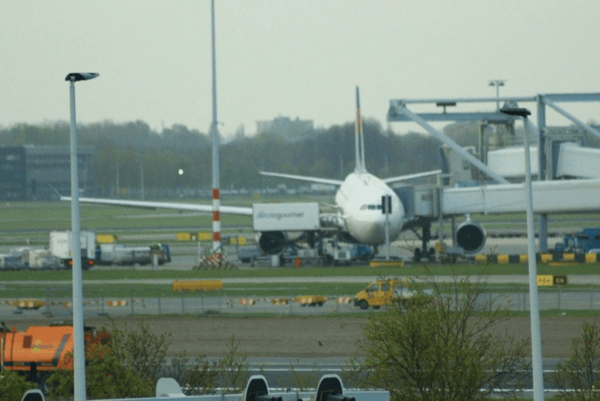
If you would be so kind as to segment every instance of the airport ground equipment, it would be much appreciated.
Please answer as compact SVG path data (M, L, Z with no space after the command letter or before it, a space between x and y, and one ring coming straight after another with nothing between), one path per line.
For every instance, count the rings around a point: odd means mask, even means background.
M328 299L324 296L312 295L310 296L299 296L294 299L297 303L304 307L306 306L310 306L314 307L317 306L322 307L326 301Z
M381 278L370 283L365 290L360 291L356 296L354 301L354 305L359 307L364 310L368 309L370 307L377 309L385 305L390 305L396 299L400 298L407 299L412 297L416 294L407 288L408 281L395 278Z
M566 253L582 254L591 253L600 253L600 227L595 228L585 228L581 231L573 235L568 235L564 237L562 243L557 243L554 250L555 254Z
M296 235L305 231L316 231L320 230L319 204L315 202L305 202L303 203L287 203L253 204L252 208L253 224L254 231L258 233L257 238L257 244L262 253L271 255L276 254L282 254L286 249L289 244L293 242L294 238L291 238L292 233Z
M349 265L352 259L352 251L353 245L339 242L336 237L331 237L329 238L324 238L321 242L319 252L324 260L326 265L332 265L336 266L343 265Z
M64 269L65 266L61 259L60 259L49 251L50 250L31 247L20 247L10 250L9 254L0 255L0 270L22 270L26 269L33 270L45 270L49 269L53 270Z
M170 248L168 244L156 244L149 246L129 246L118 244L99 244L96 248L95 254L96 264L107 265L135 265L133 264L145 265L152 264L158 266L171 261Z
M14 326L9 329L2 323L0 330L0 370L10 370L15 371L25 376L27 380L39 383L42 387L51 373L59 369L73 369L73 359L70 355L73 351L73 325L30 326L26 331L17 331ZM84 337L87 349L99 344L107 344L110 340L110 333L103 330L96 332L93 328L85 327Z
M223 282L220 280L210 280L177 280L172 283L173 292L178 292L180 293L186 291L186 292L205 291L220 291L223 287Z
M71 231L52 231L50 234L50 241L49 248L52 254L61 259L66 268L71 268L72 266L71 244L72 238ZM81 263L82 269L87 270L95 264L95 233L92 231L81 231L80 234Z
M238 259L243 263L249 263L253 264L261 255L260 251L257 247L253 246L245 246L237 248Z

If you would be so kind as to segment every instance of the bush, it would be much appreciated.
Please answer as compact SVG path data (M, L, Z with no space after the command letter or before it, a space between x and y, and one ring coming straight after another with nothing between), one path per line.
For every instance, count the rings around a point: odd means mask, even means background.
M216 366L221 385L225 389L227 393L234 393L243 391L249 378L249 365L246 354L240 353L239 348L239 341L236 340L234 335L228 339L228 354L220 360Z
M592 324L584 323L581 335L575 338L572 343L572 352L568 360L559 362L556 367L553 379L560 391L560 398L568 400L600 400L600 325L598 321L594 321Z
M12 401L21 399L27 390L36 388L38 384L26 381L25 376L19 374L19 373L8 370L4 370L0 372L0 401Z
M86 350L86 381L88 398L95 399L142 397L154 397L157 380L161 377L174 377L190 395L215 390L217 376L214 365L204 361L203 358L196 358L190 361L185 353L174 357L170 367L165 362L169 345L168 334L155 335L143 321L139 320L135 330L122 330L117 328L113 322L107 330L113 335L110 344L99 344ZM61 370L55 372L48 380L50 397L72 397L74 385L73 371Z
M482 292L481 282L472 284L466 279L453 281L450 291L443 291L430 277L430 283L434 288L433 296L419 295L410 302L397 303L389 310L370 318L364 332L366 338L357 345L366 357L354 361L356 376L361 387L382 388L390 391L393 400L417 399L436 400L478 400L487 399L496 387L504 387L508 382L520 379L523 369L527 369L528 339L517 340L507 332L498 332L494 329L509 316L509 309L499 308L490 312L482 312L478 301Z

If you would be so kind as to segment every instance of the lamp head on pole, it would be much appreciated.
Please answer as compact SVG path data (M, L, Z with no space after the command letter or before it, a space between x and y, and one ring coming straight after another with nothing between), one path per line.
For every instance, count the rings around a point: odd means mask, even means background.
M74 82L93 79L99 76L99 73L93 73L89 72L87 73L70 73L66 76L65 80L68 81L74 81Z
M517 116L522 117L526 120L527 116L531 115L531 113L528 109L524 108L504 108L499 110L501 111L501 112L508 115L513 116Z

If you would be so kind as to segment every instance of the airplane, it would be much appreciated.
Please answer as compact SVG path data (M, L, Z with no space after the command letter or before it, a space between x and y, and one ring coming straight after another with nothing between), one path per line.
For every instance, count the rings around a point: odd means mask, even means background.
M382 212L382 196L389 196L391 200L391 207L387 217L389 224L389 242L397 239L403 230L403 224L406 217L403 205L397 194L390 188L389 184L440 174L442 170L437 170L389 178L383 180L367 172L364 153L364 140L360 110L359 87L356 92L355 169L343 181L331 179L266 172L259 172L263 175L331 185L338 187L335 199L336 214L323 213L320 219L323 225L336 227L346 240L377 247L386 243L385 231L386 217ZM212 206L192 204L107 199L82 197L78 200L83 203L150 208L161 208L203 212L212 212ZM270 231L259 233L257 244L264 254L281 254L290 242L290 236L283 232ZM252 207L235 207L220 205L220 213L253 216ZM67 201L71 198L61 196L61 200Z
M350 241L377 247L386 243L385 233L386 215L382 213L382 197L387 196L391 198L391 209L387 217L389 221L389 241L391 242L397 239L403 230L406 216L403 204L397 194L389 185L403 181L440 174L442 170L437 170L389 178L383 180L367 172L364 153L364 138L361 118L359 88L356 87L356 103L355 152L355 169L343 181L331 179L267 172L258 172L262 175L303 181L339 187L334 198L338 214L333 219L334 223Z

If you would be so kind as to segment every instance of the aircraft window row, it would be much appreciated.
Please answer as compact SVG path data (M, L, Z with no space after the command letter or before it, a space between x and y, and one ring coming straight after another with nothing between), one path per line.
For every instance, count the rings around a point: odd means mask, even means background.
M382 208L382 204L370 205L365 204L360 207L360 210L381 210Z

